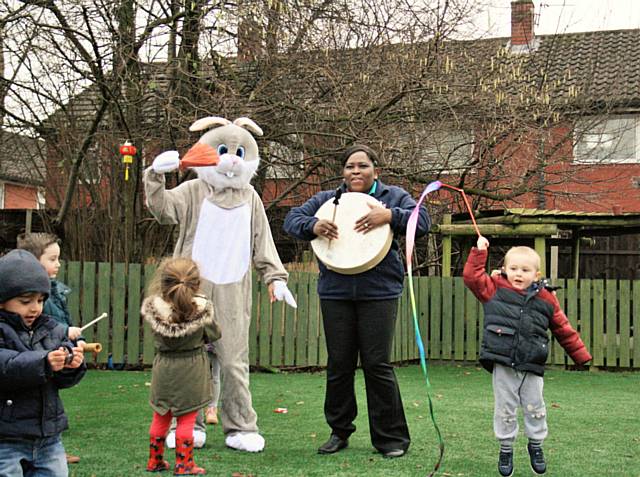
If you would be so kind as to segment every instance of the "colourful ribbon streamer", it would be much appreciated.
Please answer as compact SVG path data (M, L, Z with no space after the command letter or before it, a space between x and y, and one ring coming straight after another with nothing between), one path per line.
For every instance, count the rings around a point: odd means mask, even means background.
M410 298L415 334L415 339L418 347L421 367L425 378L430 415L436 432L439 445L439 457L434 467L428 476L431 477L438 471L443 461L445 446L443 438L435 417L431 395L431 386L428 374L424 345L418 325L416 303L412 275L412 257L415 241L415 236L420 207L426 196L431 192L438 190L443 185L438 180L427 185L414 209L411 214L407 224L406 237L406 260L407 266Z
M443 438L435 417L431 395L431 385L428 374L426 355L423 342L418 324L415 294L412 277L412 258L415 242L415 236L420 207L427 195L444 187L461 193L473 223L476 232L480 237L480 232L477 225L470 205L464 190L443 183L439 181L434 181L425 188L416 206L412 212L407 224L406 235L406 258L408 277L410 299L415 333L415 339L419 352L420 362L423 374L425 378L430 415L436 432L439 445L439 457L428 477L432 477L439 469L443 461L445 446Z

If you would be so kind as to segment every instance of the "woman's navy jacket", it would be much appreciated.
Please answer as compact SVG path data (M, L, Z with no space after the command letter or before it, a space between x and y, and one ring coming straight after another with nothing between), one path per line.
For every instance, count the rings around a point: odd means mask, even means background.
M397 298L402 294L404 278L404 266L399 254L399 247L395 237L399 235L405 235L408 219L417 204L410 194L400 187L386 185L378 180L376 189L372 196L392 211L392 218L390 226L394 236L390 250L380 263L370 270L354 275L345 275L328 269L323 263L319 262L320 273L318 283L318 293L321 299L352 300L377 300ZM290 235L300 240L311 241L317 237L313 232L313 228L318 219L314 215L323 204L335 196L336 190L319 192L302 205L291 209L285 219L283 229ZM431 223L425 208L421 206L416 231L416 237L424 236L428 231ZM347 192L345 183L341 186L342 192Z

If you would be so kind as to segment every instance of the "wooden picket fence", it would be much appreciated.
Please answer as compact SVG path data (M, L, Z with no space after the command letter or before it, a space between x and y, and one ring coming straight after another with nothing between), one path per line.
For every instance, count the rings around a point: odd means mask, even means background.
M145 285L155 270L154 265L94 263L67 262L62 268L58 277L73 289L68 301L71 313L78 324L87 323L106 310L110 316L84 332L86 340L101 342L103 350L95 359L97 363L106 363L110 354L113 362L133 365L148 365L152 363L154 352L153 338L148 325L141 320L140 307ZM593 357L593 366L611 368L640 368L640 342L632 336L640 323L640 281L621 280L571 279L557 282L563 287L557 293L560 302L574 328L578 329ZM279 302L270 305L265 285L254 278L252 320L250 330L250 364L264 367L306 367L325 366L327 357L318 296L316 292L317 273L291 272L288 286L297 298L298 308L294 309ZM428 359L472 363L477 361L482 335L483 309L458 277L415 277L414 283L417 306L417 321ZM409 295L406 288L400 301L392 358L393 363L419 359ZM552 339L550 346L549 364L560 365L571 364L561 347Z

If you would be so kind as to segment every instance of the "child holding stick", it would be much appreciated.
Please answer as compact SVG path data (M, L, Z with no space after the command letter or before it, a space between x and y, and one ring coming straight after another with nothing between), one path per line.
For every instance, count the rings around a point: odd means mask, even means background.
M85 340L81 335L81 328L74 326L67 304L67 297L71 290L67 285L57 279L57 275L60 268L60 257L61 253L60 242L56 235L47 233L24 233L17 236L17 248L25 250L32 253L45 269L49 277L51 291L49 297L44 304L43 314L48 315L63 326L66 331L68 338L82 348ZM67 464L74 464L79 463L81 457L71 454L66 454Z
M81 329L73 325L73 321L68 310L67 297L71 290L67 285L56 279L60 266L60 257L61 253L60 242L56 235L47 233L24 233L17 236L17 248L26 250L32 253L40 262L48 273L51 283L51 294L45 304L43 313L49 315L64 326L70 339L74 341L81 340Z
M483 304L484 314L484 329L479 361L486 370L492 373L494 397L494 433L500 444L498 471L501 476L506 477L513 475L513 445L518 433L517 411L521 408L524 418L524 429L528 442L527 448L531 467L535 474L545 474L547 466L541 445L548 434L545 403L543 396L543 376L548 353L548 329L552 332L557 341L577 364L583 364L591 360L591 356L577 332L570 324L555 295L545 287L541 279L539 255L530 247L513 247L505 254L502 274L489 276L485 270L488 253L489 242L484 236L479 236L476 247L472 249L465 265L463 275L465 284Z
M205 345L220 338L220 329L214 319L212 304L203 296L198 294L200 289L200 274L196 263L187 258L171 258L161 263L151 284L148 295L141 306L144 319L149 322L154 335L157 352L153 362L150 403L154 412L150 430L150 452L146 470L152 472L168 470L170 465L163 457L165 439L173 417L177 417L175 475L198 475L206 473L204 469L196 465L193 459L193 432L196 416L213 399L210 364Z

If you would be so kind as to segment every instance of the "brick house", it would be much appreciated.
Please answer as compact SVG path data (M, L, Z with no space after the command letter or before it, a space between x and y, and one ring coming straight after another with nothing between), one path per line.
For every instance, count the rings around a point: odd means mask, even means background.
M0 221L2 225L0 229L0 253L14 247L16 236L27 229L42 229L41 219L32 213L34 209L44 209L45 195L44 183L46 175L44 164L44 142L33 138L5 131L0 130Z
M447 177L455 181L459 171L466 170L465 188L508 190L516 176L529 174L531 192L512 201L504 198L496 202L488 198L480 207L508 206L591 211L640 211L640 30L602 31L536 36L534 30L534 6L532 0L512 1L512 37L443 42L435 68L426 71L419 87L438 92L422 100L422 111L408 101L398 104L403 114L417 124L408 133L382 139L379 145L385 151L386 169L411 171L418 188L435 177ZM332 88L367 88L367 83L358 83L359 76L373 76L380 63L388 62L392 69L418 70L433 46L429 44L397 45L380 46L380 58L366 56L372 52L340 51L328 56L335 70L346 72ZM144 65L140 101L145 103L141 132L146 160L162 149L163 134L158 131L169 77L162 64ZM301 149L288 151L280 144L276 153L300 162L301 167L267 171L260 186L266 204L278 198L283 206L293 205L319 188L318 183L330 173L320 166L287 197L280 197L309 165ZM328 81L320 67L311 81L292 64L279 79L271 78L259 87L262 98L277 97L287 90L287 100L309 105L307 109L329 107L338 95L319 92ZM232 114L224 110L251 111L270 101L239 96L221 106L219 115ZM96 107L95 93L90 90L75 98L72 110L91 114ZM227 74L241 84L261 81L260 68L245 67L240 73ZM101 156L99 150L108 150L109 161L117 160L116 145L95 145L90 158ZM268 134L260 143L263 148L263 164L268 165L274 150ZM185 146L196 139L185 134L189 123L182 123L175 132ZM486 158L502 161L500 173L488 168ZM218 74L239 65L232 60L223 68L218 65ZM266 130L270 119L252 117ZM49 171L61 162L55 157L48 162ZM299 145L317 140L299 136ZM313 61L314 52L306 52L305 61ZM443 116L442 121L434 126L433 116ZM293 119L291 130L303 129ZM57 112L48 119L50 124L56 123ZM493 141L487 139L491 133L499 137ZM75 139L74 129L66 134ZM206 108L217 112L216 104ZM277 120L291 122L284 115ZM502 128L500 123L516 123Z
M534 6L531 0L512 1L511 29L512 33L505 46L510 50L511 58L523 57L529 71L533 71L532 65L551 59L552 63L544 65L545 85L551 85L550 91L539 93L548 95L546 101L566 104L565 108L557 107L553 114L565 116L549 127L545 145L554 151L548 158L547 166L541 173L550 178L547 192L530 197L518 205L548 209L571 210L591 212L640 212L640 30L597 31L536 37L534 30ZM511 144L497 146L511 148L516 169L528 155L528 144L515 147ZM563 173L570 173L571 180L553 185L553 177Z
M44 191L43 187L45 179L44 153L44 143L33 138L5 131L0 131L0 209L41 209L44 203Z

